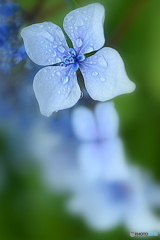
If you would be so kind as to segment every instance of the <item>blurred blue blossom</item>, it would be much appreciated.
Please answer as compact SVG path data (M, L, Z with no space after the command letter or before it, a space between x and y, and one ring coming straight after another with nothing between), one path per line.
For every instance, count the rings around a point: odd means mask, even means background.
M45 181L55 190L69 192L70 196L67 205L67 209L71 212L83 218L91 228L98 230L109 230L123 223L128 231L153 231L160 232L160 220L153 212L153 208L160 208L160 187L153 182L148 173L146 174L137 167L130 166L125 155L123 145L118 136L119 120L117 113L112 102L98 103L93 111L85 107L79 107L73 110L72 119L73 130L78 140L77 142L73 139L67 137L60 133L52 134L41 127L34 132L34 137L32 137L33 152L37 149L37 153L42 162L42 169ZM152 192L152 198L150 195Z
M113 102L109 102L105 103L100 103L96 105L94 112L86 107L78 107L73 111L72 118L72 122L73 130L77 138L82 141L80 147L79 145L78 155L80 159L80 164L84 172L86 172L86 177L91 181L97 181L97 179L101 179L109 181L112 180L117 181L126 179L128 172L127 170L125 157L121 140L118 136L119 118L114 106Z
M35 76L33 85L36 97L39 104L41 113L46 116L50 116L52 112L71 107L78 101L81 95L81 91L77 82L76 70L77 71L79 67L84 78L86 88L89 94L94 100L105 101L122 94L132 92L135 88L135 84L130 81L126 74L123 61L118 52L111 48L106 47L102 48L105 42L103 27L105 12L104 7L98 3L94 3L72 11L65 17L63 25L65 31L73 43L73 48L69 48L67 44L66 39L61 29L56 25L50 22L38 23L25 28L21 32L27 53L32 61L39 65L48 66L40 70ZM85 54L93 52L99 50L99 51L87 58Z
M4 73L9 73L11 68L23 60L27 58L27 55L24 48L21 40L19 37L19 30L23 23L22 11L17 3L10 3L6 1L1 1L0 4L0 53L1 57L0 64L0 70Z
M17 11L19 11L19 5L16 3L9 2L1 0L0 3L0 12L1 20L4 20L5 22L5 18L7 17L11 17L15 14L16 14ZM4 19L3 18L4 16Z
M71 191L73 195L69 203L69 210L85 218L88 224L96 229L103 230L112 228L116 226L120 223L124 223L128 230L140 231L156 231L160 232L160 219L154 215L152 209L155 207L160 207L160 201L158 205L153 199L160 196L160 188L155 188L155 184L149 180L147 182L148 175L144 176L143 172L138 169L138 167L132 167L128 165L122 143L118 137L118 116L112 102L105 103L100 103L96 105L94 112L84 107L76 108L73 113L72 118L73 127L75 134L82 142L79 147L78 154L77 176L72 179L72 184L69 183ZM153 193L152 200L147 192L148 188Z

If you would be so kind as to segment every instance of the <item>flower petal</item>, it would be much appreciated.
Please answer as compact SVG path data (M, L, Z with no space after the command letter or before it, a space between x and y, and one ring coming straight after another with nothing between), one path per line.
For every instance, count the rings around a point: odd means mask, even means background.
M35 93L42 115L49 117L52 113L52 112L72 107L75 103L79 100L81 93L79 86L77 82L76 72L72 71L71 67L63 67L53 66L51 67L46 67L40 70L36 75L34 79L33 86Z
M103 27L105 12L104 8L101 4L97 3L93 3L88 5L84 7L79 8L70 12L70 13L66 15L63 25L64 29L72 41L74 47L79 54L82 54L91 52L100 49L104 44L105 40L104 36Z
M131 82L126 73L123 61L121 57L117 51L111 48L107 47L105 47L100 50L92 56L87 58L84 62L80 64L80 68L84 78L86 88L90 96L95 100L104 101L109 100L119 95L123 94L130 93L135 90L135 83Z
M95 111L96 118L97 122L98 131L100 139L112 139L118 135L119 123L119 118L113 102L107 102L105 103L100 103L96 104Z
M42 23L34 24L30 26L23 29L22 28L21 34L22 38L23 38L26 51L31 60L37 64L40 65L44 66L54 64L60 62L62 57L68 49L68 46L66 42L65 37L61 29L56 25L50 22L44 22Z
M81 106L75 109L72 114L72 124L73 130L77 138L78 138L83 141L86 140L96 140L97 138L97 132L96 125L93 112L89 109Z
M125 155L123 145L120 139L116 138L113 140L90 143L86 143L82 144L81 145L78 152L79 162L79 167L83 173L84 177L83 178L87 179L90 181L94 181L94 182L102 180L103 181L110 181L108 182L117 181L124 181L128 179L128 167L125 159Z

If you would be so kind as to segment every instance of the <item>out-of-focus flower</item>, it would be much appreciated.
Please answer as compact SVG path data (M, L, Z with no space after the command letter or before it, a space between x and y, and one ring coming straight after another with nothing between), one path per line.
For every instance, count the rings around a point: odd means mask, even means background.
M8 2L4 0L1 0L0 3L0 11L1 21L5 21L6 19L6 17L11 17L15 14L16 14L17 11L19 11L19 5L16 3Z
M81 91L77 82L76 72L79 67L84 78L86 88L89 94L94 100L105 101L122 94L132 92L135 88L135 84L127 77L123 61L118 52L111 48L106 47L102 48L105 41L103 29L103 25L105 14L104 8L100 3L95 3L72 11L65 17L63 25L66 32L70 38L73 44L73 48L69 48L62 30L56 25L50 22L38 23L25 28L21 31L27 53L31 60L40 65L45 66L49 66L40 70L35 76L33 85L36 97L39 104L41 113L46 116L50 116L52 112L71 107L78 101L81 95ZM86 58L85 54L100 50L91 56Z
M84 107L77 108L73 113L73 128L76 135L82 142L78 152L77 171L77 175L72 184L69 181L72 197L69 202L69 210L83 217L91 227L101 230L111 229L121 223L123 223L129 231L156 231L160 232L160 220L153 213L152 208L157 207L150 199L146 191L148 189L154 193L153 199L160 194L159 189L152 191L154 188L154 184L151 185L149 180L146 184L146 178L144 178L143 173L136 167L131 167L127 164L126 159L121 141L117 138L118 126L118 117L112 102L97 104L94 113L90 110Z
M35 124L28 134L27 139L30 139L30 143L32 147L32 152L41 162L43 177L47 185L51 190L70 193L70 197L68 201L67 206L69 211L82 217L90 227L99 230L108 230L121 224L124 224L128 231L154 231L159 232L160 221L153 213L152 208L156 208L160 207L160 202L154 200L160 195L160 188L150 179L148 174L144 174L138 167L133 167L127 164L122 143L118 136L118 129L119 121L117 113L112 102L100 103L96 105L94 112L87 108L83 107L76 108L73 112L72 119L73 129L78 141L68 135L64 135L63 131L54 131L41 120L38 125L36 120ZM65 114L62 121L56 123L59 129L63 129L64 125L69 126L64 122L69 120ZM64 111L57 114L66 112ZM152 192L152 198L150 195Z
M11 68L23 60L27 58L27 55L23 46L22 43L21 39L19 37L19 30L23 23L22 12L18 4L14 3L10 3L6 1L1 1L0 6L0 53L1 57L0 62L0 70L4 73L9 73Z
M72 120L73 129L75 134L82 142L79 148L78 155L80 160L80 164L82 168L86 171L86 177L97 180L98 178L103 179L124 179L127 172L125 158L121 141L118 137L119 120L118 115L114 107L113 102L108 102L106 103L100 103L96 105L94 112L89 109L85 107L78 107L73 111Z
M108 230L119 225L120 224L124 224L127 230L131 231L144 232L148 232L153 231L160 232L160 220L153 212L154 207L155 209L155 204L150 204L144 190L145 180L142 176L142 171L133 171L134 170L128 166L128 175L130 175L126 181L119 181L98 180L91 184L91 182L84 179L84 174L83 170L79 176L79 181L74 182L74 189L72 185L72 197L68 203L68 208L72 213L77 214L85 219L88 225L92 228L99 230ZM160 192L156 192L153 197L155 198L158 193Z

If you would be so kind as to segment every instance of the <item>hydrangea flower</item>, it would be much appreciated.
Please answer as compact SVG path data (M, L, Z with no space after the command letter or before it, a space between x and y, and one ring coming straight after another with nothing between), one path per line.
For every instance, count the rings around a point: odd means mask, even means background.
M73 131L78 139L81 141L78 152L79 164L88 179L92 181L100 179L110 181L124 180L127 176L127 172L126 161L122 141L118 136L119 122L119 118L115 108L113 102L108 102L104 103L100 103L96 104L94 111L82 106L78 107L73 111L72 116L72 121Z
M24 59L28 58L23 45L22 46L22 41L19 37L19 31L21 26L23 22L22 13L22 11L18 4L14 3L10 3L6 1L0 1L0 53L1 57L0 66L0 70L4 73L9 73L12 67L19 63L20 62Z
M95 108L94 112L87 108L81 106L74 109L72 116L72 121L74 133L81 142L78 153L77 164L77 172L75 169L76 175L69 183L72 195L68 205L70 211L84 218L90 227L99 230L105 230L115 227L121 223L123 223L128 230L141 232L152 231L160 232L160 219L154 215L153 210L155 207L160 208L160 202L158 202L160 191L159 186L156 186L150 178L148 178L148 174L144 174L138 167L129 166L127 163L122 143L118 137L119 119L116 111L112 102L105 103L98 103ZM152 194L152 198L153 199L148 195ZM60 172L58 176L62 176Z
M63 25L65 31L71 40L74 48L69 48L67 44L66 39L61 29L56 25L50 22L37 23L23 29L22 29L21 34L28 55L32 61L39 65L45 66L47 67L41 69L35 76L33 86L40 108L41 113L46 116L50 116L52 112L68 108L74 105L79 99L81 95L81 91L77 81L76 70L80 69L84 78L85 85L88 92L92 99L102 101L108 100L122 94L132 92L135 88L135 84L127 77L123 61L118 52L110 47L103 47L105 41L103 27L105 12L104 7L98 3L94 3L74 10L67 14L64 20ZM85 54L100 50L91 56L86 58Z

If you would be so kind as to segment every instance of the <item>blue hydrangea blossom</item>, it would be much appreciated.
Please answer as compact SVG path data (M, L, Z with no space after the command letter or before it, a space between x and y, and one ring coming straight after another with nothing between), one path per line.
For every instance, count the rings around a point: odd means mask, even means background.
M72 117L72 121L73 131L78 139L82 142L78 152L79 160L79 164L88 179L93 180L98 179L111 181L122 181L126 180L127 172L126 161L122 141L118 136L119 122L119 118L115 108L113 102L108 102L104 103L100 103L96 104L94 111L82 106L76 108L73 112Z
M19 31L21 26L23 22L22 13L22 11L18 4L14 3L10 3L6 1L0 1L0 53L1 57L0 66L0 72L5 73L9 73L13 66L14 66L23 60L28 58L23 45L22 46L22 41L19 37Z
M74 48L69 48L67 44L66 39L61 29L56 25L50 22L37 23L23 29L22 29L21 33L27 53L33 62L46 67L41 69L35 76L33 86L40 108L41 113L46 116L50 116L52 112L68 108L74 105L79 99L81 95L81 91L77 81L76 70L80 69L84 78L85 85L88 92L92 99L101 101L105 101L113 98L119 95L132 92L135 88L135 84L127 77L123 61L118 52L110 47L103 47L105 42L103 27L105 12L104 7L98 3L94 3L74 10L67 14L64 20L63 25L65 31L71 40ZM91 56L86 58L85 54L100 50Z

